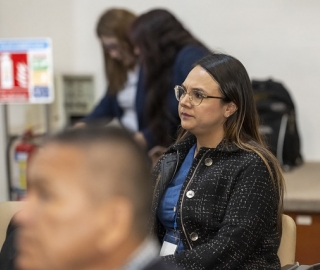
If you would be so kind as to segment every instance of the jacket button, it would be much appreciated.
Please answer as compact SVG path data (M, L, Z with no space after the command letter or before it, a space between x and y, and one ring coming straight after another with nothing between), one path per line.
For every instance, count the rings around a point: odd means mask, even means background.
M190 235L190 239L193 241L199 240L198 239L198 234L194 232L193 231Z
M205 161L205 165L207 166L211 166L213 164L213 160L210 158L206 158Z
M195 194L194 191L190 190L186 193L186 195L189 199L190 198L194 197Z

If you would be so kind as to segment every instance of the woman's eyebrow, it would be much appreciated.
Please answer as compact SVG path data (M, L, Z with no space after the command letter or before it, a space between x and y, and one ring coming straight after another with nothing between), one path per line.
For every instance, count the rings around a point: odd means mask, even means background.
M204 89L197 87L195 87L190 90L200 92L206 94L206 91Z
M209 95L208 94L204 89L198 87L194 87L190 89L192 90L190 91L195 91L205 95ZM181 87L187 92L187 89L182 83Z
M207 92L203 89L198 87L192 87L191 90L196 91L202 92L205 93ZM181 84L181 88L182 87L185 89L183 90L187 90L186 86L183 84Z

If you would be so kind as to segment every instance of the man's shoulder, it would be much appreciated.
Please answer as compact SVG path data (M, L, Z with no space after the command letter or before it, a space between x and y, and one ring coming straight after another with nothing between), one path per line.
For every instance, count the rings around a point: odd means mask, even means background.
M171 264L166 263L162 260L158 258L151 262L149 265L142 269L143 270L181 270L181 268L179 268Z

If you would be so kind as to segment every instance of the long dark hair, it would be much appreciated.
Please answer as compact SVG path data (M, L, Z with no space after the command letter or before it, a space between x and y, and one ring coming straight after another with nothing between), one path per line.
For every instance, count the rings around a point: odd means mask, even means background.
M278 221L278 228L281 233L281 229L283 208L284 180L280 165L275 157L266 147L263 140L260 135L258 130L259 120L253 95L251 81L245 68L240 61L233 57L225 54L214 53L205 57L196 63L207 71L219 85L219 91L224 98L221 102L226 103L233 102L237 107L237 111L228 118L224 125L224 142L234 143L242 150L254 152L261 157L267 168L279 196ZM179 132L178 141L180 141L191 135L188 131L181 129Z
M162 9L154 9L139 16L133 23L131 28L130 35L133 44L139 48L140 52L140 58L143 69L145 73L145 85L147 93L147 105L146 112L148 125L159 143L167 147L173 141L166 136L164 130L169 130L168 115L165 104L169 91L173 91L171 87L174 62L179 51L186 45L195 45L204 47L189 31L185 29L181 22L179 22L175 16L166 10Z
M96 33L98 37L105 36L109 36L116 37L119 41L122 49L127 50L133 55L133 50L134 50L129 37L129 29L132 23L137 17L131 12L127 10L114 8L108 10L102 14L98 21L96 29ZM122 61L116 60L111 58L106 50L104 50L104 55L105 75L108 82L108 92L111 94L116 95L119 91L123 89L127 80L127 73L130 67L125 66Z

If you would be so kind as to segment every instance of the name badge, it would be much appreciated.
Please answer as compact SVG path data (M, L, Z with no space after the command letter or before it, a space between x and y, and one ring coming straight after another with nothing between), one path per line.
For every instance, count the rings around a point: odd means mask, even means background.
M160 256L164 256L171 255L175 254L176 248L177 250L177 245L175 244L170 243L166 241L164 241L160 251Z
M164 238L164 239L160 252L160 256L164 256L171 255L175 254L176 251L179 243L180 241L180 235L178 231L174 230L168 229Z

